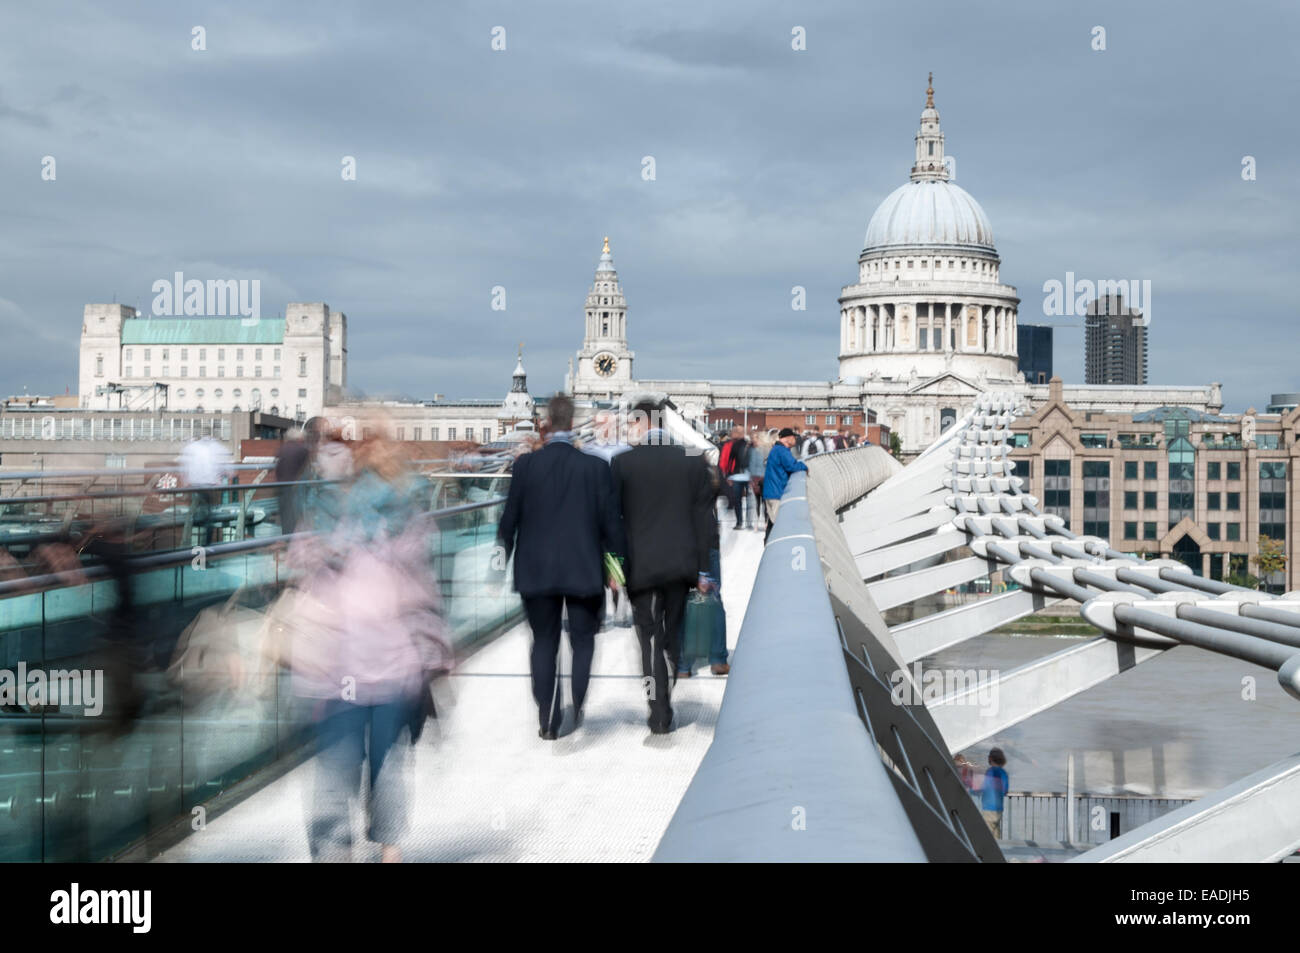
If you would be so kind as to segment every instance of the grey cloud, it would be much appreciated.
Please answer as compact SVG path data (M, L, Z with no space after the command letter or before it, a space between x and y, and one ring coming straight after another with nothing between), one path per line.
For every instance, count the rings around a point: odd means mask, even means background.
M0 11L0 172L0 259L7 265L0 333L53 327L67 346L0 353L0 388L61 390L75 375L75 338L85 301L147 301L150 282L190 263L263 277L265 286L348 312L353 381L364 390L477 397L504 393L520 339L535 392L554 390L581 338L581 305L606 233L630 299L629 327L639 375L826 379L835 373L839 287L854 279L861 240L874 206L906 178L928 69L960 181L986 208L1026 320L1040 307L1042 283L1070 269L1084 276L1153 278L1160 312L1152 333L1152 375L1169 384L1223 380L1229 407L1263 406L1270 392L1300 389L1290 357L1299 341L1289 278L1298 255L1296 125L1277 118L1296 94L1289 47L1299 15L1286 5L1132 7L1117 2L1057 11L1026 0L989 8L936 1L924 15L841 0L796 12L782 3L697 4L682 1L644 5L421 3L305 5L197 13L160 2L113 8L63 2ZM1082 379L1081 333L1063 328L1057 335L1057 370L1068 380ZM192 19L208 27L208 52L189 51ZM39 158L58 156L58 182L39 181ZM1110 49L1091 53L1088 30L1105 23ZM507 312L490 310L490 289L501 283L510 292ZM357 156L359 181L340 181L341 156ZM1240 180L1243 154L1259 158L1259 181ZM807 287L808 311L790 311L789 288ZM489 29L507 26L507 52L489 50ZM790 51L790 27L807 27L808 51ZM655 155L659 179L641 181L640 158ZM1237 351L1227 360L1220 342L1228 325ZM264 311L284 308L266 293Z

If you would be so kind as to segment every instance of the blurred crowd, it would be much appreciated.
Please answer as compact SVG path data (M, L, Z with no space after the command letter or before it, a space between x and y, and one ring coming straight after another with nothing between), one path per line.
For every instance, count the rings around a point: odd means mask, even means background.
M433 557L440 549L436 509L467 501L472 481L435 481L420 473L384 419L339 423L315 417L287 435L269 472L243 498L275 501L278 511L277 578L292 581L257 597L245 587L199 612L161 654L156 626L146 623L135 589L139 544L150 516L167 516L176 538L164 548L193 549L196 570L248 509L230 502L236 475L227 447L208 430L182 450L177 468L132 515L100 516L70 535L32 546L22 564L0 546L0 580L24 579L34 587L85 582L87 561L102 565L116 595L104 638L112 723L123 730L149 706L143 674L164 670L186 706L276 705L284 682L307 714L319 747L305 823L313 860L341 860L353 857L352 802L364 800L368 839L382 846L383 860L396 861L409 823L407 766L412 745L436 710L434 685L456 664ZM571 399L556 394L538 431L521 432L499 456L512 467L489 572L503 582L511 571L533 636L529 660L540 738L548 741L582 725L596 632L615 625L635 629L651 733L674 731L673 687L704 664L715 677L730 673L722 590L720 516L729 515L733 530L772 530L786 484L808 457L857 444L851 435L737 428L713 438L666 423L664 407L648 400L624 411L601 410L578 431ZM558 656L564 633L572 646L571 721L566 721ZM461 458L443 469L461 472L472 464ZM496 499L502 476L483 491Z

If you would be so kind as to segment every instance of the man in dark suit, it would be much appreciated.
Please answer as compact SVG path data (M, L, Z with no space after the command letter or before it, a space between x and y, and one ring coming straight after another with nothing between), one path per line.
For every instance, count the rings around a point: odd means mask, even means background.
M649 728L659 735L672 731L669 674L677 672L680 634L687 595L692 585L707 590L711 531L716 521L713 510L714 495L704 459L670 443L670 438L658 427L659 409L653 402L641 402L633 410L629 424L629 440L634 446L614 459L611 466L622 510L627 543L627 588L633 607L633 618L640 643L650 709Z
M545 740L556 740L563 717L557 667L562 613L567 609L570 644L573 656L572 688L576 723L581 723L594 649L594 638L600 624L606 578L603 553L624 554L623 528L609 467L601 458L580 452L572 443L573 405L571 398L559 394L548 401L549 437L543 448L516 458L498 533L502 569L513 552L515 589L520 593L533 635L531 666L533 696L539 708L540 736Z

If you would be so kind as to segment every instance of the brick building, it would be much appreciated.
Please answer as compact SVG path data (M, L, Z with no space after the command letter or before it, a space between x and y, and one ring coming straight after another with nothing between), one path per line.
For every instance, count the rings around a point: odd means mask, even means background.
M1026 481L1024 491L1038 497L1044 511L1062 516L1073 532L1106 537L1121 551L1180 559L1202 576L1221 579L1235 571L1258 573L1248 559L1258 553L1261 535L1285 542L1287 569L1262 581L1274 593L1300 588L1300 519L1297 515L1300 409L1274 414L1221 415L1175 405L1132 414L1082 412L1065 403L1061 379L1051 379L1048 402L1013 424L1016 474Z
M860 440L865 438L872 443L889 447L889 428L876 423L874 413L858 411L847 412L824 408L764 409L725 407L715 407L706 412L707 426L714 431L728 431L733 425L747 426L750 433L789 427L801 433L817 425L823 433L856 434Z

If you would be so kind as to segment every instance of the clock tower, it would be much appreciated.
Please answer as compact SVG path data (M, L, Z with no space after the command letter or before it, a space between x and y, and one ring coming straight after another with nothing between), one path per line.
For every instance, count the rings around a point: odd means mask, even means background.
M621 393L631 383L633 353L627 346L626 302L610 252L609 241L606 237L593 282L585 301L585 331L583 345L577 356L577 365L569 382L572 395L592 398L612 398Z

